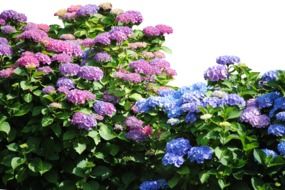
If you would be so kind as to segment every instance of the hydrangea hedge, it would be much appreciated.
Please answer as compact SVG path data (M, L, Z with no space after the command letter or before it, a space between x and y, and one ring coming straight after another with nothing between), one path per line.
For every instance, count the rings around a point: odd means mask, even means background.
M242 64L237 56L222 56L217 58L217 64L206 70L204 74L207 83L199 83L179 88L167 85L176 73L165 59L163 51L167 53L169 49L163 45L166 35L173 32L171 27L161 24L140 29L143 18L140 12L112 9L110 2L99 5L75 5L55 13L63 22L63 26L30 23L24 14L11 10L3 11L0 15L0 175L0 188L17 189L120 189L156 190L161 189L246 189L264 190L284 188L285 144L283 137L285 133L285 93L284 87L285 71L270 71L262 75Z

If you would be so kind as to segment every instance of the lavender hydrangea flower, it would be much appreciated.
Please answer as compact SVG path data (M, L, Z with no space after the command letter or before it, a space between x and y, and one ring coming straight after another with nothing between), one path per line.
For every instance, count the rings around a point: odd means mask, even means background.
M144 28L143 31L145 36L152 37L159 36L161 34L159 29L153 26L148 26Z
M168 34L169 34L173 33L173 31L172 27L162 24L158 24L160 25L156 25L155 28L157 28L160 32L161 35Z
M93 5L89 4L84 6L83 7L82 5L76 13L76 15L81 17L90 16L96 14L98 12L99 8L97 5Z
M126 133L126 138L137 142L141 142L146 140L147 136L143 131L142 129L133 129L135 130L131 130Z
M115 26L117 27L112 27L112 28L109 33L110 37L110 39L115 41L120 44L121 43L126 40L128 39L128 38L132 33L132 29L128 27L124 26Z
M110 103L117 104L119 102L119 98L115 96L110 94L109 94L106 90L103 95L103 100L107 102L112 102Z
M285 126L280 124L274 124L270 125L268 129L268 133L269 135L280 136L280 137L285 135Z
M10 25L4 25L6 26L2 26L1 29L2 33L7 34L15 33L16 31L15 27L14 27Z
M94 44L109 45L111 44L110 34L106 32L104 33L102 33L97 35L94 40Z
M222 80L227 79L229 74L228 75L227 67L223 65L216 65L214 66L213 66L207 69L204 74L204 78L207 80L214 82Z
M110 117L111 117L116 113L116 109L114 105L112 103L101 101L96 101L94 105L93 106L94 111L100 115L104 116L106 115Z
M47 39L48 38L48 34L45 32L41 30L37 29L33 29L25 31L19 35L18 36L19 39L26 39L31 40L35 42L41 42Z
M51 60L49 56L45 54L39 52L35 54L35 56L38 60L39 62L45 65L47 65L51 64Z
M79 44L74 43L67 41L51 39L52 38L49 38L45 40L44 39L43 43L46 48L50 51L52 51L58 53L63 53L67 54L71 56L77 56L75 57L81 56L83 55L83 51L80 46Z
M205 163L203 162L206 160L212 159L213 149L207 146L201 146L199 147L193 147L189 150L188 154L188 158L189 158L191 162L195 162L199 164Z
M181 156L171 153L167 153L163 156L162 161L163 165L167 166L168 165L174 165L175 167L179 167L183 164L185 160L184 160L183 156Z
M72 62L72 57L69 55L65 53L59 53L61 54L56 54L52 56L52 61L56 61L60 63L68 63Z
M12 54L12 49L9 45L5 44L1 44L0 42L0 56L11 56Z
M244 107L246 104L245 100L243 98L236 94L229 94L222 100L226 103L225 104L232 106L240 106Z
M272 150L268 149L262 149L262 150L265 154L267 157L274 157L278 156L276 152Z
M253 127L260 128L264 128L270 124L270 118L266 115L258 115L260 116L255 116L251 118L249 122Z
M153 75L160 74L161 72L160 68L157 67L149 64L147 61L143 60L136 60L138 61L134 61L129 64L130 68L132 68L136 71L134 72L141 73L147 75Z
M103 77L103 72L99 67L91 66L85 66L81 67L78 73L78 76L84 79L88 80L97 81L102 79Z
M51 67L47 66L45 66L37 68L37 70L43 72L44 74L48 74L54 71L53 70Z
M9 43L7 39L3 37L0 37L0 44L4 45L8 45Z
M139 186L139 190L160 190L168 188L168 184L166 180L162 179L158 179L160 180L149 181L145 181Z
M2 19L6 21L11 21L9 20L13 21L20 22L25 22L27 21L27 17L24 14L16 12L17 11L11 10L6 10L2 12L1 11L0 18L1 19Z
M71 89L75 88L74 83L71 79L64 77L60 78L59 78L56 83L57 88L65 86L63 87L66 87L67 89Z
M42 89L43 93L47 94L51 94L56 92L56 91L54 87L55 86L47 86Z
M81 112L78 112L74 113L72 117L71 122L73 125L77 125L78 127L86 130L90 130L96 126L97 124L97 122L95 118L94 114L85 114Z
M79 72L80 68L81 69L79 65L70 63L65 63L63 64L62 64L59 66L59 70L62 75L67 76L76 76Z
M99 62L100 63L104 63L108 62L112 60L112 57L106 52L98 52L100 53L96 53L94 57L95 61Z
M0 26L2 26L6 24L6 21L4 19L0 18Z
M143 18L140 12L136 11L127 11L125 12L120 14L116 17L116 21L119 22L126 24L140 24L143 20Z
M281 141L277 146L277 149L282 156L284 156L285 154L285 141Z
M131 130L141 128L143 127L143 121L138 119L137 117L133 116L129 116L125 121L125 125Z
M216 62L219 64L224 65L229 65L233 64L238 63L240 62L240 58L236 56L223 55L225 56L220 56L216 58Z
M122 70L118 71L114 73L114 77L117 78L122 79L122 80L131 82L135 83L139 83L143 80L140 74L134 73L130 73L126 71Z
M77 105L81 104L85 104L86 102L90 100L94 100L96 96L89 91L85 90L82 90L74 89L70 91L69 91L67 95L67 100L72 103Z

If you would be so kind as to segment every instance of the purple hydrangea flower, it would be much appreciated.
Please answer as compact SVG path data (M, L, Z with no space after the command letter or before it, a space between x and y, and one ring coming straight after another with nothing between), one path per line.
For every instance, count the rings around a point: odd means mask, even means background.
M52 56L52 61L56 61L60 63L68 63L72 62L72 57L69 55L65 53L59 53L61 54L56 54Z
M20 22L25 22L27 21L27 17L24 14L16 12L17 11L11 10L7 10L3 11L0 15L0 19L2 19L6 21L11 21L9 20L13 21Z
M265 82L274 81L278 79L279 74L279 70L275 70L273 71L269 71L264 73L261 78L261 82Z
M150 181L145 181L139 186L139 190L160 190L168 188L168 184L166 180L162 179L158 179L160 180Z
M277 149L282 156L284 156L285 154L285 141L281 141L277 146Z
M59 78L56 83L57 88L63 87L63 86L67 88L67 89L71 89L75 88L74 83L71 79L64 77L60 78Z
M117 27L112 27L112 28L109 33L110 37L110 39L116 41L118 43L120 43L128 39L128 38L132 33L132 29L128 27L124 26L115 26Z
M18 36L19 39L26 39L31 40L35 42L41 42L47 39L48 38L48 34L45 32L41 30L37 29L30 29L32 30L27 30L22 33L19 35Z
M274 124L270 125L268 129L268 133L269 135L280 136L280 137L285 135L285 126L280 124Z
M206 160L212 159L213 149L207 146L201 146L199 147L193 147L189 150L188 154L188 158L189 158L191 162L195 162L199 164L205 163L203 162Z
M274 157L278 156L276 152L272 150L268 149L262 149L262 150L265 154L267 157Z
M142 14L140 12L136 11L128 11L124 12L120 14L116 17L116 21L119 22L126 24L140 24L143 20Z
M161 34L159 29L153 26L148 26L144 28L143 31L145 35L146 36L150 37L159 36Z
M86 114L81 112L77 112L73 114L71 121L72 124L78 126L78 127L86 130L90 130L95 127L96 127L97 123L96 119L94 115L95 114Z
M13 75L14 71L14 69L12 68L8 68L0 70L0 78L9 78Z
M84 66L80 68L78 75L80 77L87 80L91 80L95 81L100 80L103 78L103 72L99 67L91 66Z
M75 76L79 73L80 67L79 65L70 63L63 63L65 64L61 64L59 67L59 70L62 75L67 76Z
M249 122L253 127L260 128L264 128L270 124L270 118L266 115L258 115L260 116L255 116L251 118L250 118Z
M15 27L14 27L10 25L4 25L6 26L2 26L1 29L2 33L7 34L15 33L16 31Z
M97 5L93 5L89 4L84 6L83 7L82 5L76 13L76 15L81 17L82 15L82 17L89 16L96 14L98 12L99 8Z
M53 70L51 67L47 66L45 66L37 68L37 70L43 72L44 74L48 74L54 71Z
M119 98L110 94L106 91L107 92L104 92L103 96L103 100L107 102L112 102L110 103L117 104L119 102Z
M43 93L47 94L51 94L56 92L55 88L53 87L55 86L47 86L45 87L44 87L42 91L43 91Z
M108 62L112 60L112 57L106 52L98 52L100 53L96 53L94 57L95 61L96 61L100 63L104 63Z
M161 69L153 65L150 65L147 61L143 60L136 60L138 61L133 61L133 62L129 64L130 68L132 68L136 71L134 72L141 73L147 75L154 75L159 74L161 73Z
M172 27L166 25L160 24L158 25L156 25L155 28L157 28L160 32L161 35L168 34L174 33L173 32L173 31Z
M35 56L38 60L39 62L45 65L47 65L51 64L51 60L49 56L45 54L39 52L35 54Z
M82 90L74 89L70 91L69 91L67 95L67 100L72 103L75 104L79 105L80 104L84 104L88 101L90 100L94 100L96 96L89 91L87 90Z
M141 142L146 140L147 136L143 131L142 129L133 129L135 130L130 130L130 131L126 133L126 138L137 142Z
M8 45L9 43L7 39L2 37L0 37L0 44L4 45Z
M142 78L140 74L134 73L130 73L126 71L122 70L121 70L119 71L118 71L114 73L114 77L121 79L125 81L133 82L134 83L138 83L142 82L143 79Z
M174 165L175 167L179 167L183 164L185 160L184 160L183 156L181 156L171 153L167 153L163 156L162 161L163 165L167 166L168 165Z
M0 26L2 26L6 24L6 21L4 19L0 18Z
M116 109L114 105L112 103L101 101L96 101L94 105L93 106L94 111L100 115L104 116L106 115L110 117L114 115L116 113Z
M5 44L1 44L0 42L0 56L11 56L12 54L12 49L9 45Z
M110 34L107 32L99 34L95 37L95 38L93 43L96 44L106 45L110 45L111 43Z
M204 74L204 78L207 80L214 82L222 80L227 79L229 74L228 73L227 67L223 65L216 65L214 66L213 66L207 69Z
M240 58L236 56L223 55L225 56L220 56L216 58L216 62L219 64L224 65L229 65L233 64L238 63L240 62Z
M133 116L129 116L125 121L125 125L131 130L132 130L140 128L144 127L143 126L144 121L143 123L143 121L138 119L137 117Z
M236 94L228 94L223 100L224 103L231 106L243 106L243 108L246 104L245 100L243 98Z

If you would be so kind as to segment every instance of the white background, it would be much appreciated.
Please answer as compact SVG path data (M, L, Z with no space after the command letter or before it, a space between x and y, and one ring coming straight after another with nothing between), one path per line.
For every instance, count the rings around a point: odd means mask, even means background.
M172 49L173 53L167 56L172 65L177 71L178 75L173 83L180 86L203 80L203 73L206 68L214 64L216 56L228 54L240 56L243 62L247 64L255 70L263 72L268 70L285 68L285 10L285 2L282 0L175 0L105 0L112 3L114 8L120 8L126 10L137 10L142 12L144 19L142 26L161 24L166 24L171 25L174 29L174 34L168 36L166 45ZM98 0L0 0L0 11L7 9L13 9L25 13L31 22L52 24L61 22L52 14L59 9L68 7L73 4L98 4L106 1Z

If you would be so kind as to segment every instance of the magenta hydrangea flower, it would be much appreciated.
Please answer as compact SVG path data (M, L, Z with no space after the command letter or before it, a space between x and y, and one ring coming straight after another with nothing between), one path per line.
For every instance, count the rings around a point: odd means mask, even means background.
M6 21L5 20L0 18L0 26L2 26L6 24Z
M32 30L27 30L22 33L19 35L18 36L19 39L26 39L31 40L35 42L42 42L42 41L47 39L48 38L48 34L44 31L37 29L30 29Z
M67 88L67 89L71 89L75 88L74 83L71 79L64 77L62 77L58 79L56 83L57 88L63 87L63 86Z
M120 14L116 17L116 21L119 22L126 24L138 24L142 23L143 19L142 14L140 12L136 11L127 11L125 12L124 12Z
M48 74L53 72L53 69L51 67L47 66L45 66L37 68L37 70L43 72L44 74Z
M80 69L80 66L76 64L70 63L63 63L65 64L60 64L59 69L60 73L65 76L76 76L78 73Z
M100 53L96 53L94 57L95 61L96 61L100 63L104 63L108 62L112 60L112 57L106 52L98 52Z
M104 45L110 45L111 43L110 34L107 32L99 34L98 34L95 38L93 43L97 45L97 44Z
M73 114L71 121L72 124L77 126L82 129L89 130L90 130L95 127L96 127L97 123L96 119L94 115L95 114L86 114L81 112L77 112Z
M136 61L135 61L129 64L130 68L134 69L135 72L140 73L147 75L156 75L161 73L161 69L160 68L155 66L156 65L150 65L147 61L143 60L138 60Z
M72 57L69 55L65 53L59 53L61 54L56 54L52 56L52 61L56 61L60 63L68 63L72 62Z
M96 14L98 12L99 8L97 5L95 5L87 4L89 5L81 6L76 13L77 16L81 17L90 16Z
M67 96L70 90L69 87L65 86L59 86L61 87L57 88L57 91L66 95Z
M82 6L83 5L71 5L71 6L67 8L67 12L71 12L69 13L73 12L77 12Z
M21 67L32 68L38 67L39 66L39 62L37 58L33 55L26 54L25 56L25 54L21 56L16 62L17 65Z
M56 91L54 87L55 86L47 86L42 89L43 93L47 94L51 94L56 92Z
M8 68L0 70L0 78L9 78L13 75L14 71L14 69L12 68Z
M45 54L39 52L35 54L35 56L38 60L39 62L45 65L50 65L51 64L51 60L49 56Z
M162 24L158 24L160 25L156 25L155 28L157 28L160 32L161 35L168 34L169 34L173 33L173 31L172 27Z
M99 67L91 66L84 66L82 67L81 67L78 73L78 76L82 78L87 80L91 80L95 81L100 80L103 78L103 72Z
M16 28L10 25L4 25L6 26L2 26L1 29L2 33L7 34L15 33L16 32Z
M74 89L70 91L69 91L67 95L67 100L72 103L77 105L81 104L85 104L88 101L93 100L97 97L89 91L87 90L82 90Z
M145 36L152 37L159 36L161 34L159 29L153 26L148 26L144 28L143 31L145 35Z
M24 27L24 30L33 30L31 29L41 30L45 32L48 32L50 28L49 25L45 24L39 24L28 22L30 23L26 23L28 24Z
M133 82L134 83L138 83L142 82L143 79L142 78L140 74L136 73L130 73L124 70L119 70L121 71L118 71L114 73L114 77L121 79L125 81Z
M94 105L93 106L94 111L100 115L103 116L107 115L107 116L111 117L116 113L116 109L114 105L112 103L101 101L96 101Z
M226 79L227 77L228 79L228 71L226 66L222 65L216 65L214 66L213 66L207 69L204 74L204 78L207 80L214 82Z
M110 39L116 41L118 43L120 43L128 39L128 38L132 33L132 29L130 27L124 26L115 26L117 27L112 27L111 31L109 32L110 36Z
M2 19L6 21L12 21L21 22L25 22L27 21L27 17L22 13L19 13L13 10L6 10L0 13L0 19Z

